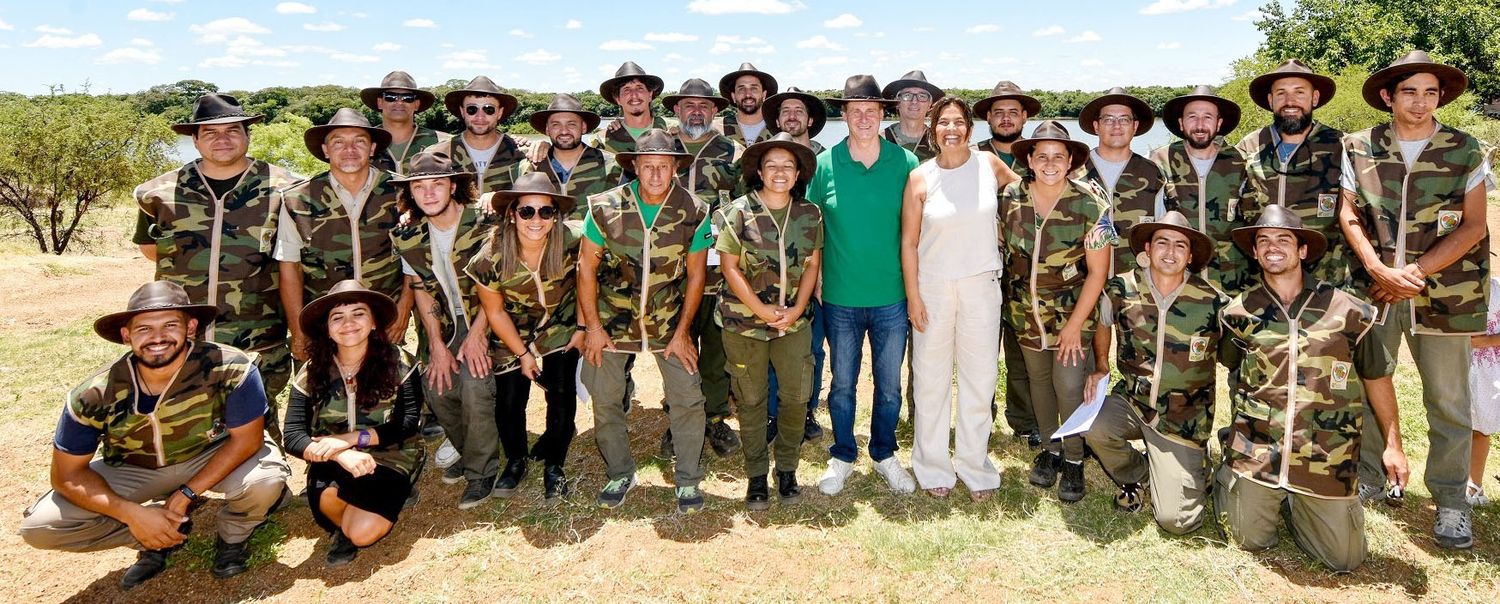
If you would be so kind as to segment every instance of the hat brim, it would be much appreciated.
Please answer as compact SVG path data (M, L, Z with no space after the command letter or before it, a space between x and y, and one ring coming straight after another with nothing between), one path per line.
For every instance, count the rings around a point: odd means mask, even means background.
M555 110L550 109L533 112L528 119L529 125L538 133L545 134L547 120L553 115L561 113L572 113L580 116L585 125L584 132L590 132L596 129L602 120L598 114L584 110Z
M189 317L197 320L199 327L194 337L200 336L206 328L217 317L218 313L216 306L198 304L200 305L176 305L137 309L112 313L99 318L94 322L93 327L95 333L105 340L117 344L126 344L125 340L120 337L120 329L127 326L131 318L144 313L173 310L185 312Z
M659 96L664 91L664 81L659 77L647 74L617 76L606 80L600 84L599 92L606 102L619 106L616 98L620 87L632 80L640 80L645 83L653 99Z
M1090 101L1080 112L1078 120L1080 129L1091 135L1097 136L1097 132L1093 125L1103 108L1112 105L1124 105L1129 107L1136 120L1135 136L1139 136L1150 130L1154 126L1155 117L1149 104L1137 97L1126 94L1107 94Z
M1070 153L1070 167L1067 173L1071 174L1080 168L1087 161L1090 151L1088 144L1078 140L1044 137L1046 138L1024 138L1012 143L1012 153L1019 165L1029 169L1029 156L1033 148L1038 144L1048 141L1062 143L1067 147Z
M440 178L449 178L454 179L463 183L470 182L475 178L475 173L466 171L449 171L447 172L414 172L401 175L394 175L388 182L399 184L407 183L419 180L424 180Z
M1239 124L1241 117L1241 108L1231 100L1216 96L1208 95L1187 95L1170 99L1164 106L1162 120L1169 131L1179 138L1187 138L1177 123L1181 117L1186 105L1196 101L1209 101L1218 107L1222 124L1215 136L1224 136L1233 131Z
M675 106L679 101L687 99L702 99L712 102L715 106L715 112L722 111L729 106L730 101L723 97L713 96L674 94L665 96L661 99L663 107L670 111L675 111Z
M511 117L518 106L518 99L511 95L501 92L466 89L452 90L445 94L443 99L445 108L462 122L463 116L463 99L468 96L488 96L497 98L500 111L499 120L503 121Z
M360 94L361 101L369 108L377 112L380 110L377 102L382 92L389 90L408 90L418 95L418 106L416 113L424 111L431 107L436 101L436 96L429 91L418 89L391 87L373 87L361 89Z
M1327 250L1327 238L1317 230L1300 227L1265 225L1252 225L1233 229L1231 235L1235 245L1254 262L1254 237L1259 230L1272 228L1289 230L1295 233L1300 244L1308 247L1307 258L1302 262L1310 264L1315 262L1322 258Z
M824 99L824 102L831 106L838 107L841 112L846 104L852 102L872 102L881 104L884 108L889 109L899 104L896 100L874 97L863 97L861 98L834 98Z
M563 219L570 215L577 204L577 199L571 196L555 193L536 191L526 191L504 190L485 195L491 199L481 201L490 207L498 215L504 216L522 197L531 196L544 196L551 199L559 214L559 220Z
M1316 109L1325 105L1336 95L1336 83L1332 78L1318 74L1290 72L1270 72L1254 78L1249 85L1251 100L1258 106L1268 111L1272 110L1268 101L1268 97L1273 84L1279 79L1296 77L1304 79L1310 82L1319 95L1318 101L1311 109Z
M781 106L786 100L799 100L803 102L809 114L810 122L808 133L809 137L816 136L823 129L827 122L827 108L822 99L810 94L795 92L786 92L768 98L764 109L769 130L774 134L782 131L776 124Z
M882 96L888 99L895 100L896 95L903 89L914 87L921 88L929 93L934 103L947 94L942 89L928 82L918 80L902 79L889 82L882 90Z
M744 151L741 158L741 165L743 169L742 177L747 183L752 174L758 177L760 170L760 163L764 155L773 149L785 149L793 154L798 167L798 177L797 184L804 185L810 182L816 170L816 156L809 147L796 142L772 140L766 140L753 144Z
M383 329L392 322L396 313L396 305L388 296L369 290L352 290L327 294L316 299L304 307L298 319L299 324L304 334L326 333L327 315L335 308L342 305L363 302L367 304L375 316L377 328Z
M1433 73L1438 79L1442 88L1442 93L1437 106L1442 107L1454 101L1466 91L1468 84L1468 77L1460 70L1450 66L1434 63L1414 63L1388 67L1372 74L1365 82L1362 88L1362 96L1368 105L1383 112L1391 113L1391 107L1386 104L1380 93L1391 82L1414 73Z
M722 77L719 82L719 90L722 97L733 103L732 94L735 82L739 78L746 75L754 76L759 79L767 97L777 94L779 87L777 80L771 74L756 70L739 70L728 74Z
M1199 271L1207 265L1213 254L1213 242L1207 235L1190 228L1165 222L1157 221L1153 222L1141 222L1134 225L1128 235L1130 248L1134 254L1142 253L1156 231L1167 229L1176 231L1184 235L1189 239L1192 259L1187 268L1193 272Z
M243 123L247 128L253 124L263 122L264 115L245 115L243 116L229 116L193 122L177 123L170 126L171 130L180 135L189 136L195 135L199 126L239 123Z
M1020 103L1027 114L1028 118L1037 117L1041 111L1041 102L1035 98L1024 94L1007 94L988 97L977 102L972 106L973 115L977 120L986 121L988 114L993 104L1003 100L1014 100Z
M335 130L343 128L356 128L366 131L371 137L376 147L372 153L372 157L379 156L389 145L392 139L391 133L381 128L349 125L330 125L313 126L304 132L304 143L306 147L313 156L326 164L329 160L322 150L322 145L328 134Z

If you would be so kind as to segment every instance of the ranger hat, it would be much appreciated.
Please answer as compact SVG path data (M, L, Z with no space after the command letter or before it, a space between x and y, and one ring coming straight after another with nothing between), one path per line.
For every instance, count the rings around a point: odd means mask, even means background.
M808 146L796 141L791 135L783 132L749 146L742 155L743 177L747 182L752 175L759 176L761 159L765 154L774 149L784 149L792 153L796 161L798 172L798 184L805 184L811 180L816 169L816 157Z
M934 102L942 98L946 94L943 90L935 85L930 83L922 70L914 70L906 73L900 78L889 83L881 90L884 98L895 100L898 93L902 90L913 87L920 88L928 92Z
M463 88L451 91L444 95L445 106L449 112L462 120L463 114L463 99L468 96L489 96L494 97L498 100L499 108L499 119L503 120L513 114L518 104L518 100L513 96L504 92L488 76L478 76L472 80Z
M632 61L626 61L615 71L615 75L600 84L599 93L606 101L619 106L616 99L620 87L632 80L639 80L650 90L652 98L660 95L664 88L664 81L659 77L647 74L639 65Z
M263 120L265 116L247 114L238 100L234 97L226 94L211 93L200 96L195 101L190 121L171 125L171 129L178 134L190 136L196 134L198 127L204 125L243 123L247 127Z
M1034 147L1041 142L1052 141L1063 143L1070 153L1070 164L1069 173L1079 169L1088 158L1089 152L1089 146L1081 141L1071 139L1067 129L1059 122L1055 120L1047 120L1038 125L1031 136L1015 142L1012 146L1012 153L1020 165L1029 168L1029 157Z
M390 132L380 128L372 127L369 121L360 111L350 108L339 108L327 124L312 127L304 132L304 144L313 156L324 162L330 161L321 148L328 134L340 128L358 128L367 132L371 138L374 145L373 155L377 156L388 146L392 139Z
M548 119L554 114L563 113L570 113L577 114L584 122L584 131L593 131L602 120L597 113L585 109L579 100L571 94L562 93L554 96L546 109L533 112L527 120L534 130L540 133L545 133Z
M885 98L882 94L882 89L872 75L861 74L848 77L839 97L827 99L826 103L842 109L847 102L876 102L888 109L897 104L895 100Z
M368 305L375 318L376 329L382 329L394 319L396 312L395 303L385 294L368 289L355 279L346 279L335 284L328 293L307 304L303 309L299 317L299 323L304 334L325 333L328 314L335 308L342 305L363 302Z
M1084 106L1079 115L1078 121L1081 129L1088 134L1097 136L1093 123L1098 119L1100 111L1105 107L1112 105L1125 105L1130 109L1136 120L1135 135L1140 135L1150 130L1154 123L1154 116L1151 107L1143 100L1128 93L1121 87L1113 87L1105 94L1094 99Z
M972 109L975 117L982 121L986 120L992 105L996 102L1003 100L1014 100L1019 102L1027 113L1028 117L1036 117L1041 111L1041 104L1037 99L1027 94L1017 85L1009 80L998 82L991 92L991 95L975 103Z
M662 97L662 106L670 111L674 110L679 101L692 98L707 100L713 103L715 107L715 112L721 111L729 106L730 101L725 98L714 93L712 86L702 79L692 78L683 83L678 92Z
M137 288L129 298L126 310L106 315L96 320L93 326L95 333L107 341L120 344L126 343L120 336L120 329L128 325L131 318L143 313L168 310L180 310L198 321L200 332L217 317L218 312L215 306L204 304L193 304L183 287L176 283L158 280L146 283Z
M547 175L541 172L530 172L517 179L511 189L495 192L492 197L493 211L502 217L522 197L532 195L542 195L550 198L557 209L560 217L569 216L578 201L572 196L561 194L556 186Z
M1307 247L1307 258L1303 261L1308 264L1315 262L1323 256L1327 248L1327 239L1322 233L1314 229L1304 228L1299 217L1284 206L1274 204L1265 206L1255 225L1236 228L1232 230L1231 235L1237 247L1253 258L1255 237L1259 230L1270 228L1286 229L1294 232L1300 243Z
M1272 71L1254 78L1249 85L1249 90L1252 101L1265 110L1271 110L1268 100L1269 93L1275 81L1287 77L1297 77L1307 80L1319 94L1319 99L1311 108L1315 109L1328 103L1336 94L1336 82L1331 78L1314 72L1308 67L1296 59L1290 59Z
M763 109L767 126L773 134L781 131L777 123L782 104L788 100L801 100L806 108L810 122L808 129L808 136L815 136L825 127L827 120L827 109L822 99L805 92L796 87L788 87L787 90L771 96L766 99Z
M459 182L459 186L463 186L474 178L474 173L455 169L450 157L445 151L430 148L420 153L411 159L408 171L403 175L396 175L389 180L393 183L407 183L412 181L439 178L451 178Z
M1380 92L1393 82L1413 73L1431 73L1438 79L1442 90L1438 107L1442 107L1456 99L1467 89L1468 78L1460 69L1436 62L1425 51L1414 50L1382 69L1370 75L1362 87L1362 95L1367 104L1379 110L1389 112L1390 108L1381 97Z
M428 91L418 88L413 78L405 71L397 70L391 72L384 77L379 86L365 88L360 91L360 96L365 105L373 110L380 111L377 102L383 92L390 90L407 90L416 95L418 104L417 113L424 111L433 105L436 99L435 95Z
M733 102L732 95L737 81L740 77L748 75L755 76L760 82L767 96L775 95L779 90L777 81L771 74L757 69L752 63L745 62L740 65L739 69L723 76L719 82L719 91L724 98Z
M1207 235L1193 228L1185 216L1174 210L1151 222L1139 222L1130 229L1129 236L1130 248L1134 254L1140 255L1155 232L1163 229L1176 231L1184 235L1189 239L1192 258L1187 269L1196 272L1206 266L1213 253L1213 242Z
M636 140L635 150L630 152L622 152L615 155L616 161L625 171L634 173L634 161L642 156L651 155L669 156L675 159L679 167L686 161L691 161L692 155L686 152L680 141L665 130L658 128L651 128L642 133Z
M1205 85L1198 85L1188 94L1172 98L1163 107L1163 121L1169 131L1180 138L1186 138L1178 123L1187 105L1195 101L1209 101L1218 107L1222 124L1215 136L1223 136L1233 131L1240 121L1241 110L1237 104L1230 100L1217 95L1212 87Z

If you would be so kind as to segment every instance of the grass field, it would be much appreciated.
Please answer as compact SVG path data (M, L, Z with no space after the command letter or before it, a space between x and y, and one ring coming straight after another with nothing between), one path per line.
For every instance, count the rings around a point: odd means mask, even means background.
M205 572L212 555L212 502L200 513L199 529L165 575L125 596L115 585L135 554L127 550L78 554L32 551L14 534L23 509L47 490L47 461L62 394L91 370L124 351L91 335L92 318L120 308L130 291L151 275L147 265L123 239L132 214L115 208L96 217L101 240L84 254L42 257L17 240L0 243L0 405L6 421L0 436L0 538L0 580L6 601L362 601L463 602L487 600L554 601L917 601L1386 601L1495 602L1500 595L1500 506L1475 511L1476 549L1462 554L1438 550L1429 535L1434 511L1421 479L1427 444L1418 377L1411 363L1403 363L1396 378L1414 476L1405 508L1367 507L1370 560L1354 574L1334 575L1311 563L1284 534L1279 546L1250 554L1227 546L1211 526L1181 538L1158 531L1148 513L1129 515L1111 509L1112 487L1094 462L1087 465L1089 496L1072 506L1025 483L1031 452L999 422L990 451L1005 475L999 495L982 504L970 503L962 489L946 500L891 494L864 458L844 495L829 499L809 487L802 503L753 514L743 510L743 460L708 456L707 509L688 518L674 514L669 465L651 456L666 422L659 408L659 378L649 362L638 371L643 407L632 413L632 439L643 484L620 509L605 512L591 505L604 473L592 441L591 410L581 405L569 475L575 479L572 501L556 509L542 509L540 477L534 471L519 496L462 513L454 507L461 488L441 484L432 472L422 479L420 504L405 514L392 535L343 569L324 569L325 540L303 505L282 511L257 535L253 570L222 582ZM804 446L799 476L805 485L822 473L828 440ZM868 435L868 382L860 390L860 439ZM300 491L302 464L294 462L293 489ZM540 411L532 413L531 433L541 431ZM904 424L898 442L910 446L910 428ZM1227 415L1226 398L1219 397L1219 422ZM1500 212L1500 200L1492 200L1492 226Z

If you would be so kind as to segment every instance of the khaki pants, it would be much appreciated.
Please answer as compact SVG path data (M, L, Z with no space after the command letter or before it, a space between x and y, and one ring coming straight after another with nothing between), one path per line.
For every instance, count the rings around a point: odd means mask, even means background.
M1469 336L1429 335L1412 335L1409 305L1408 301L1392 306L1385 324L1375 326L1367 337L1377 337L1387 351L1392 362L1396 362L1402 339L1406 341L1421 378L1424 407L1429 426L1429 447L1424 474L1424 482L1438 507L1465 510L1471 509L1465 497L1469 472L1472 422L1469 383L1471 344ZM1359 469L1361 483L1383 490L1386 480L1381 460L1385 442L1371 409L1367 404L1363 421Z
M426 389L427 404L442 427L447 438L460 455L459 464L464 468L464 477L468 480L478 480L494 476L498 473L500 463L498 453L499 434L496 423L496 379L490 375L475 377L470 374L467 364L461 364L461 371L455 376L449 389L440 394L431 389Z
M768 475L769 464L765 434L768 421L768 365L775 368L778 381L780 408L777 421L778 430L774 445L777 471L796 471L805 425L806 410L812 377L811 328L806 328L766 341L744 336L727 330L723 332L723 345L732 389L737 402L747 475L751 477Z
M1085 438L1109 476L1118 484L1143 483L1149 478L1149 489L1154 518L1162 530L1179 535L1194 531L1201 525L1207 506L1207 492L1209 473L1206 462L1206 449L1192 446L1166 437L1142 421L1131 403L1122 397L1111 395L1105 398L1102 408ZM1144 455L1130 443L1143 439L1146 449Z
M143 549L125 524L111 517L86 510L69 501L55 491L49 491L25 512L18 531L23 540L39 549L85 552L109 549L122 546ZM260 449L210 490L224 495L225 501L218 513L218 537L231 544L244 542L266 517L283 493L290 471L280 451L268 439ZM130 465L112 466L97 458L89 464L90 469L99 474L118 496L136 503L163 501L206 466L219 448L215 447L187 461L158 469L148 469Z
M990 408L995 396L1000 349L1001 291L993 270L959 279L924 282L918 286L929 320L924 332L913 330L916 406L911 463L916 480L923 489L952 488L960 478L971 492L999 488L1001 475L988 457L988 444L994 421Z
M1062 422L1066 421L1081 404L1085 383L1094 366L1093 352L1087 344L1089 337L1085 334L1085 359L1076 365L1066 366L1056 360L1057 350L1036 351L1022 347L1022 354L1028 375L1032 406L1045 449L1055 453L1061 453L1067 461L1083 461L1083 439L1079 436L1066 437L1060 443L1050 440L1051 435L1057 431Z
M582 381L593 398L596 443L605 462L608 479L613 480L633 475L636 469L626 428L626 412L622 406L613 402L624 400L626 384L626 362L635 354L605 351L600 366L596 367L586 361L582 363ZM704 399L699 374L689 374L678 358L669 359L659 352L654 354L662 377L676 458L674 478L677 487L695 486L701 481L704 473L700 463L705 428Z
M1277 541L1278 514L1284 520L1298 547L1310 556L1334 571L1351 571L1363 563L1367 554L1363 510L1358 498L1325 499L1261 485L1236 474L1224 464L1217 470L1214 497L1218 517L1229 538L1245 550L1255 551L1273 547Z

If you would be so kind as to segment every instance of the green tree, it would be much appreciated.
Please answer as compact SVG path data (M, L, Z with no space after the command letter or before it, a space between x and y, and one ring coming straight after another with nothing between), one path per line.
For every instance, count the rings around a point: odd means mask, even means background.
M143 113L164 116L170 123L186 122L190 118L194 101L201 95L220 91L215 84L200 80L190 79L168 84L157 85L131 96L137 109Z
M252 157L278 165L302 176L311 176L322 172L327 169L327 164L313 156L306 148L303 135L314 124L308 118L289 112L281 112L273 122L251 125L249 154Z
M128 102L116 98L78 93L67 93L55 88L51 95L0 101L0 212L19 221L42 253L62 254L74 240L84 215L167 168L167 153L175 137L163 116L144 114Z

